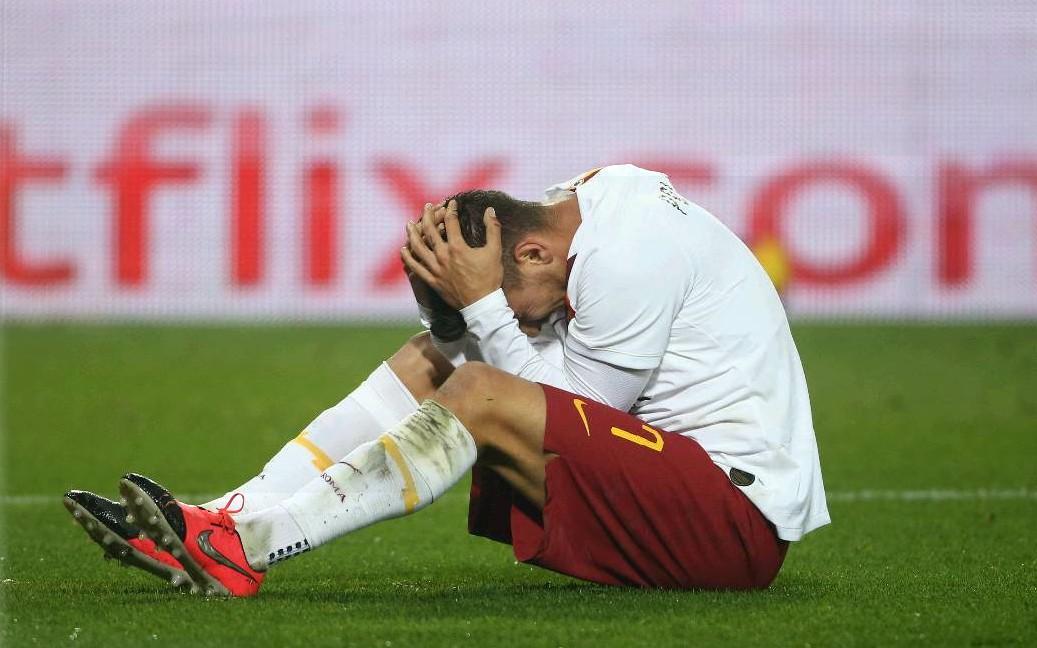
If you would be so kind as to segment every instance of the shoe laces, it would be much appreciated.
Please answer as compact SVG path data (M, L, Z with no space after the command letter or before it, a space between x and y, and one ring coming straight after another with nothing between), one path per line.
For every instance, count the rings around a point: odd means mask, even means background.
M245 504L245 496L239 492L235 492L223 507L216 510L217 519L214 523L229 531L233 531L235 527L235 523L231 515L242 512ZM237 507L233 508L235 502L239 502Z

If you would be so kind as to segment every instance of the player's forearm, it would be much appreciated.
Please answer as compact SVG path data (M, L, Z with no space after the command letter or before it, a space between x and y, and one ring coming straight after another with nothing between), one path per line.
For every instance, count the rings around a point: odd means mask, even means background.
M468 333L475 341L485 361L492 366L527 380L546 384L572 391L563 371L547 362L530 342L528 337L521 331L513 312L507 303L502 290L498 290L461 310L468 327Z

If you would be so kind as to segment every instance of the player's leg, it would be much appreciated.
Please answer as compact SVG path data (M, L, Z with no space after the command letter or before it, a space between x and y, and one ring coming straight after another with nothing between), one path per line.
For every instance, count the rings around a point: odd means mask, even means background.
M274 508L237 518L248 562L259 570L295 554L298 548L315 548L335 538L378 521L414 512L435 501L473 466L478 455L480 462L500 473L533 501L543 502L544 457L541 449L545 410L541 386L473 361L457 369L443 385L411 415L375 440L361 446Z
M264 467L260 474L223 496L201 506L213 511L226 507L231 498L238 492L242 513L265 509L288 497L342 456L394 426L417 408L418 402L432 394L452 372L454 366L436 350L427 333L413 337L390 358L374 370L363 383L336 405L324 411L299 435L286 444ZM122 504L85 491L69 491L64 498L65 506L90 537L109 556L129 566L140 567L178 585L186 580L178 562L145 537L138 538L138 524ZM452 362L464 362L457 357Z
M161 487L140 489L140 480L123 479L123 492L147 532L180 558L195 584L240 595L254 594L268 566L373 523L420 510L442 495L475 464L478 443L462 420L437 400L429 399L400 423L371 442L365 442L279 504L261 512L231 519L226 513L211 513L197 507L172 504L176 501ZM478 435L489 464L523 477L530 494L542 489L542 461L535 458L538 430L543 430L544 408L540 387L474 362L455 371L433 396L457 408L473 424L486 429ZM514 431L525 436L517 441L505 438Z
M457 367L466 363L466 346L455 344L444 350L436 347L427 332L413 337L385 363L374 371L357 389L335 406L325 411L269 461L260 474L217 499L202 505L211 510L223 508L236 493L244 496L243 514L262 510L280 502L311 479L319 475L332 463L363 443L373 440L418 408L418 403L435 394ZM553 330L546 330L533 340L542 354L560 361L563 345ZM487 460L504 474L516 475L511 463L500 461L511 450L520 450L510 436L511 444L501 452L491 447ZM508 376L485 365L474 364L472 370L460 378L468 384L481 382L477 375ZM530 439L519 457L537 462L540 439ZM542 473L542 464L529 465L531 475ZM499 436L498 428L490 424L487 434L493 437ZM536 397L536 389L527 384L530 399ZM460 382L456 381L452 393L457 393ZM534 430L528 434L542 434L542 430Z
M389 432L355 450L278 506L236 520L175 504L167 492L143 493L124 480L132 507L145 501L142 515L159 524L145 529L157 540L174 539L174 555L184 555L184 567L197 583L238 593L254 594L268 566L372 523L413 512L433 502L475 464L478 450L481 462L505 478L521 499L541 508L540 520L513 515L511 532L517 558L577 577L601 583L662 587L753 588L768 585L780 567L785 551L769 522L693 439L653 429L629 414L562 391L533 384L474 362L455 371L433 396ZM220 542L215 554L201 540ZM515 521L523 522L516 535Z
M258 475L216 499L200 505L214 511L225 506L237 494L243 498L242 514L268 508L287 498L302 486L360 445L376 438L411 413L446 380L455 367L434 348L427 332L413 337L385 362L380 365L355 389L337 404L323 411L301 433L286 444L268 461Z
M545 497L545 466L556 455L544 451L546 407L542 385L521 379L482 363L469 363L441 387L434 396L436 401L451 411L471 432L479 450L478 465L499 475L517 492L538 508L543 508Z

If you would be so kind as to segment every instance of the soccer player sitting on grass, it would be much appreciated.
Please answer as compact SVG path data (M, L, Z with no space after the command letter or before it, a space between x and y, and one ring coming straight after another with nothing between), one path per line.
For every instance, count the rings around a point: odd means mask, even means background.
M804 375L780 300L762 268L741 241L709 213L678 195L665 175L623 164L596 170L548 190L545 203L524 202L494 191L467 191L439 206L427 205L419 222L409 223L402 258L430 332L414 337L340 403L327 410L270 460L259 475L217 500L198 506L183 504L150 479L130 473L119 484L127 507L79 490L68 493L65 504L109 554L197 591L245 596L256 593L269 567L355 530L425 508L472 469L469 532L512 544L516 559L596 583L663 588L763 588L775 578L790 542L829 522Z

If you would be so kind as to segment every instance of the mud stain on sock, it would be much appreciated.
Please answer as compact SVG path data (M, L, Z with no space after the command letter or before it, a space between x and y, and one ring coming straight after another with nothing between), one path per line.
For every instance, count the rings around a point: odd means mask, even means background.
M456 418L451 411L435 401L425 400L414 414L407 418L397 432L392 435L413 463L419 462L424 467L429 467L438 474L448 479L454 475L457 469L457 461L466 454L457 450L474 443L470 435Z

